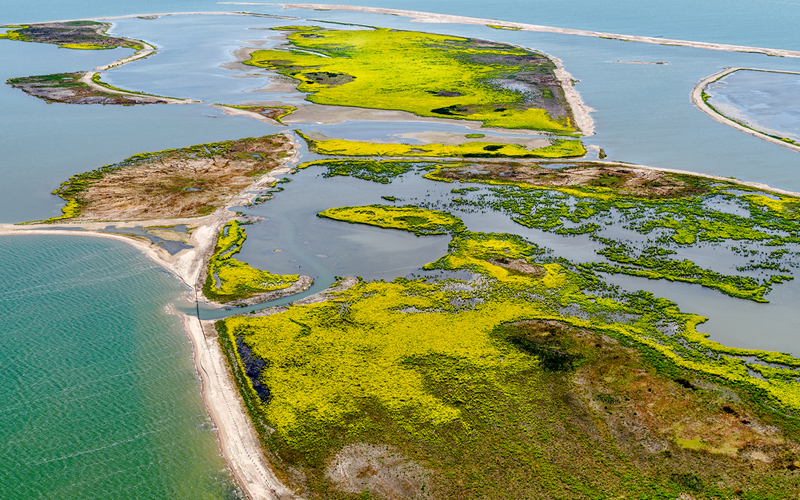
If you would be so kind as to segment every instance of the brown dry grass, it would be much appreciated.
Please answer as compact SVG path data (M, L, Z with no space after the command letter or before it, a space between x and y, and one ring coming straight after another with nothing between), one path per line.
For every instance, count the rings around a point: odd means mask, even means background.
M455 180L487 180L491 179L524 183L536 186L569 187L596 186L613 188L622 194L651 198L681 196L699 193L705 189L693 179L682 175L631 166L606 165L599 163L589 163L579 166L567 166L559 169L545 168L536 163L487 163L471 164L454 168L441 169L437 176Z
M193 158L186 155L139 163L107 174L101 179L94 181L80 194L81 212L75 221L165 219L203 216L209 214L254 182L254 177L266 173L279 165L279 160L292 149L291 141L285 136L279 135L239 142L225 154L209 158Z
M616 441L632 452L641 444L650 453L683 451L701 453L709 457L732 458L741 464L756 460L778 469L793 469L800 455L800 444L786 437L780 429L765 424L730 390L688 374L672 378L659 373L642 360L637 349L624 346L609 337L593 332L577 330L553 321L528 321L515 324L528 338L547 343L559 343L583 358L572 379L577 392L606 422Z

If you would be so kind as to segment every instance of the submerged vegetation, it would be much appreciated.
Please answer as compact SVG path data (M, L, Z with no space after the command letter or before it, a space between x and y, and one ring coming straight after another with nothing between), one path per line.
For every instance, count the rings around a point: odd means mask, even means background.
M350 31L298 26L284 26L290 45L284 48L255 51L245 64L272 69L299 80L298 90L309 93L307 99L313 103L407 111L422 116L482 121L484 126L548 131L566 135L578 133L560 84L554 74L555 64L543 54L496 42L452 36L380 28Z
M586 235L601 246L596 252L607 261L583 263L583 267L600 273L620 274L699 284L735 297L761 302L774 284L792 279L792 268L799 267L797 245L800 241L800 200L787 196L772 196L738 184L652 170L587 162L562 166L556 163L479 163L468 161L445 163L366 160L320 160L300 167L317 166L327 167L326 176L348 175L387 184L395 177L414 171L426 171L426 178L439 181L473 183L484 187L453 191L459 195L447 201L428 203L429 208L441 210L496 210L508 214L513 221L530 228L566 235ZM684 248L728 244L738 263L734 268L716 270L699 266L686 256Z
M457 145L431 144L378 143L354 141L342 139L313 140L301 132L295 131L307 142L312 150L320 154L350 156L414 157L511 158L562 158L579 157L585 155L586 151L581 141L572 139L551 139L549 145L529 150L525 146L514 144L479 142L469 142Z
M84 20L80 21L54 22L2 27L17 28L0 35L0 39L55 44L62 48L79 49L111 49L121 47L131 48L138 51L143 49L144 45L140 42L124 38L109 36L105 32L111 27L111 23L104 23L93 21Z
M360 282L322 302L298 306L262 318L235 317L218 322L222 345L234 354L245 347L253 358L264 360L256 382L270 391L268 400L259 399L249 378L239 376L240 386L276 465L313 497L356 498L336 491L340 486L330 469L343 451L361 443L391 447L406 463L434 472L414 487L439 498L595 498L613 496L673 498L684 492L723 497L778 498L794 487L794 462L800 459L796 424L781 415L800 411L800 393L794 381L800 360L785 354L720 346L695 330L704 318L682 312L673 303L644 292L623 294L608 286L590 269L550 255L546 250L516 235L473 233L456 224L448 255L424 267L433 271L471 273L471 279L431 278ZM380 207L380 217L375 207L332 209L340 218L387 228L404 224L385 224L411 207ZM443 213L415 208L415 217L436 222ZM781 423L785 431L764 431L766 425ZM363 482L369 494L387 491ZM244 373L240 359L233 370Z
M259 294L288 288L299 279L299 275L277 275L254 268L232 257L239 252L246 238L245 230L238 221L232 221L224 226L220 233L214 254L209 259L203 292L206 297L212 300L225 303L248 298Z

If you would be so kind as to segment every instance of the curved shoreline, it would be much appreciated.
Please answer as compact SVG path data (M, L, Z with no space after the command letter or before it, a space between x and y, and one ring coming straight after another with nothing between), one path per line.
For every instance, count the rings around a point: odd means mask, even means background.
M299 498L277 479L265 456L249 415L231 378L226 360L214 333L213 323L188 314L173 312L180 317L185 331L192 344L194 366L200 380L202 397L208 414L214 424L219 449L236 482L250 500L278 500ZM173 256L157 245L127 236L97 231L114 221L75 223L26 225L0 224L0 236L15 235L52 235L85 236L112 239L130 244L166 270L190 289L195 301L202 295L202 280L207 260L214 250L217 235L223 225L237 217L229 208L247 204L257 196L256 190L277 180L273 175L288 173L297 159L296 149L294 155L283 160L284 164L260 177L209 216L187 219L163 219L143 221L126 221L120 224L124 226L188 223L198 224L190 237L195 246ZM66 229L66 227L85 229L80 231Z
M277 478L262 450L260 441L233 381L223 353L216 339L212 321L203 321L194 316L175 312L180 318L193 346L193 361L202 386L202 395L206 410L214 423L219 448L237 483L251 500L275 500L300 498ZM252 196L246 189L213 215L190 220L201 223L195 230L192 236L198 246L174 256L154 244L118 234L97 232L108 222L69 225L87 230L52 229L53 225L26 225L0 224L0 236L15 235L60 235L96 237L112 239L130 244L177 278L197 295L201 287L200 281L208 255L212 252L220 227L235 216L227 207L239 205L244 198ZM707 174L619 162L594 160L589 162L684 174L751 187L767 192L800 197L800 193L775 188L762 184ZM267 174L256 182L262 182L273 174L286 173L291 169L287 166ZM582 162L573 160L565 163L573 164ZM125 224L139 224L144 221L136 221ZM169 222L181 222L180 218Z
M339 10L383 14L411 18L412 22L429 23L456 23L460 24L497 25L505 27L518 28L522 31L533 31L613 39L625 41L663 45L675 45L712 50L736 52L752 52L775 56L800 58L800 51L743 46L651 37L632 35L628 35L555 27L454 15L440 14L406 10L329 4L303 4L283 3L279 4L263 3L229 2L218 2L227 5L280 5L286 9Z
M800 75L800 73L790 71L774 70L764 70L752 68L737 67L733 67L722 70L701 80L695 85L690 94L691 103L701 111L709 116L716 121L729 126L735 129L757 138L786 148L800 153L800 145L789 143L773 137L766 133L744 125L726 116L712 108L707 102L703 100L703 93L709 85L737 71L743 70Z

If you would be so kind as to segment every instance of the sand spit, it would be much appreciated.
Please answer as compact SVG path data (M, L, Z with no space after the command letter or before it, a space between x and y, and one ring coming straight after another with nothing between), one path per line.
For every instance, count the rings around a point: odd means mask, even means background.
M702 95L706 88L712 83L730 74L740 70L761 71L790 74L800 74L795 72L774 70L762 70L750 68L732 67L721 71L703 79L695 85L690 94L691 101L696 107L716 121L732 127L747 134L760 139L786 148L800 153L800 146L776 138L761 132L745 126L721 114L715 110L703 100Z
M231 377L213 327L213 322L201 321L195 316L181 315L184 325L193 345L196 369L201 380L204 401L216 428L220 449L236 480L251 500L278 500L299 498L277 479L264 455L258 438ZM202 218L131 221L120 223L118 227L148 226L186 224L196 225L189 242L196 246L173 256L160 247L142 240L118 234L99 232L108 222L60 225L85 230L80 231L55 228L51 225L24 225L0 224L0 235L63 235L107 238L128 243L168 270L186 284L196 296L200 294L207 260L213 252L218 232L224 224L236 217L228 208L248 203L255 195L250 187L213 214ZM764 184L699 173L609 161L591 161L592 164L602 164L685 174L752 187L765 192L800 197L800 193L773 188ZM296 305L325 301L330 293L345 290L357 282L355 277L346 277L338 286L297 301ZM256 181L253 185L264 185L272 182L272 175L288 173L297 160L294 156L286 164ZM286 308L280 307L246 315L259 315L280 312ZM562 162L572 165L583 163L580 159ZM463 161L463 159L437 159L437 161Z
M338 10L384 14L411 18L412 22L429 23L448 23L486 25L492 25L521 30L615 39L623 41L667 45L683 46L703 49L734 52L752 52L775 56L800 58L800 51L721 44L631 35L626 35L592 31L552 27L487 19L404 10L342 5L310 4L287 4L280 5L288 9ZM225 2L219 3L229 5L276 5L263 3Z
M86 236L112 239L130 244L182 281L192 292L193 298L201 297L206 264L216 245L217 236L224 225L238 216L230 209L250 203L258 196L256 191L279 180L272 176L289 173L297 160L296 149L295 154L284 160L284 164L261 177L211 215L197 218L140 220L117 223L110 221L101 222L25 225L0 224L0 236L13 235L53 235ZM197 317L181 314L184 327L192 342L195 366L202 383L202 393L207 410L215 425L219 447L237 482L250 500L277 500L299 498L277 479L261 449L261 445L231 377L211 322L201 322ZM99 231L113 222L117 227L187 225L196 226L187 242L194 247L172 255L162 248L143 239Z

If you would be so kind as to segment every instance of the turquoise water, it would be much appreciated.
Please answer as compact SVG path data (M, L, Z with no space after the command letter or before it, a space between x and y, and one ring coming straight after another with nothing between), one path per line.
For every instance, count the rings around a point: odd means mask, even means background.
M200 396L200 384L191 359L191 347L177 317L167 313L164 306L185 291L174 278L125 243L94 238L63 236L15 236L0 238L0 343L0 443L0 499L62 498L79 499L159 498L232 499L239 497L217 447L214 432Z
M187 337L175 317L163 312L183 291L176 281L126 245L89 237L0 237L3 350L0 354L0 498L235 498L237 494L219 453L202 402ZM603 147L612 159L726 175L800 191L800 156L714 122L692 106L687 97L695 82L727 65L799 70L798 60L535 33L499 31L479 26L421 24L387 16L226 5L194 1L124 3L92 0L75 5L47 0L33 4L0 5L6 22L188 10L249 10L483 37L531 47L559 57L579 83L577 89L593 109L597 134L586 141ZM67 177L140 152L283 131L248 118L224 116L206 105L121 107L48 104L0 84L0 175L0 223L56 216L63 203L49 192ZM382 202L379 196L442 197L449 187L411 178L386 186L353 179L318 179L319 171L301 171L276 199L248 211L270 219L250 227L241 259L276 272L299 270L314 275L319 289L342 273L387 279L406 274L444 253L447 238L428 238L316 219L314 212L332 206ZM743 0L702 2L574 2L566 8L562 2L395 2L380 0L358 3L623 33L799 49L800 1L750 3ZM123 87L214 102L237 102L278 97L250 91L263 86L269 78L234 79L243 72L221 68L247 40L266 40L275 33L248 29L285 23L265 18L192 16L117 22L113 32L148 40L164 50L156 56L109 72L106 80ZM645 288L677 301L683 308L712 318L702 329L724 343L799 352L793 309L800 295L800 280L776 288L770 305L745 303L699 287L621 277L617 282L630 289ZM0 78L91 69L130 52L124 51L68 51L51 46L0 41ZM524 230L501 214L462 214L471 230L518 232L573 259L592 260L593 242ZM397 134L430 130L467 131L459 125L357 122L331 126L299 124L300 128L355 139L390 139ZM668 61L667 66L616 64L616 60Z

